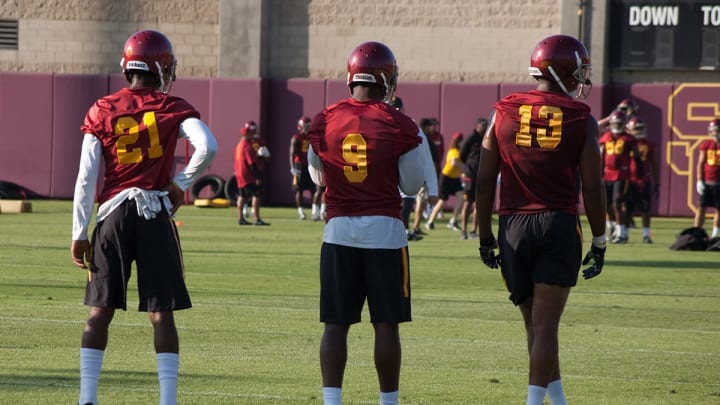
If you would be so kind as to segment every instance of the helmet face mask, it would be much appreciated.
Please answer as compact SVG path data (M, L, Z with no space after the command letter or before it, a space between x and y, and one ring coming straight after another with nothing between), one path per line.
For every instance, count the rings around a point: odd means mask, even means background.
M169 92L173 82L176 78L175 71L177 64L170 41L162 33L151 30L144 30L132 34L127 40L123 48L123 56L120 63L124 75L130 82L130 73L133 71L143 71L148 72L154 75L159 83L158 90L164 93Z
M384 90L384 101L389 103L396 88L398 75L398 68L396 60L391 50L384 44L377 42L366 42L355 47L348 57L347 66L348 75L347 80L347 84L352 94L353 85L360 83L377 85Z
M574 98L585 98L589 95L592 85L590 80L591 70L591 65L587 50L581 42L571 36L563 35L555 35L546 38L539 42L531 55L530 66L528 70L529 74L537 78L542 77L554 83L567 95Z

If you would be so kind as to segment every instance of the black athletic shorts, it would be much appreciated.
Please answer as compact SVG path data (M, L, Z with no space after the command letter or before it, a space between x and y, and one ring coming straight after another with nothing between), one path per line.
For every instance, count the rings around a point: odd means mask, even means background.
M292 182L293 190L296 191L309 191L314 194L316 190L316 186L312 179L310 175L308 166L304 166L299 164L295 164L293 168L300 170L301 174L298 176L293 176Z
M700 197L700 203L701 207L706 208L714 208L720 210L720 184L716 184L712 185L711 184L707 184L703 193Z
M650 212L652 200L652 192L650 182L636 183L631 182L627 192L626 200L627 212L631 215L636 211L644 214Z
M320 322L332 324L353 324L361 321L361 313L366 297L372 323L398 323L411 321L411 313L409 259L407 247L396 249L363 249L327 243L323 243L321 250L320 269L321 292L320 297Z
M244 187L242 187L239 191L240 194L243 198L248 199L254 197L260 197L262 194L262 186L255 184L249 184Z
M439 194L439 198L444 201L448 200L450 196L454 196L458 191L463 191L463 187L460 178L452 178L441 174L439 180L439 188L440 190Z
M627 195L629 188L630 184L629 180L619 180L617 181L604 181L604 184L606 192L606 202L608 206L618 205L622 203L626 202Z
M93 306L127 310L127 287L131 274L131 263L136 262L139 301L138 310L145 312L172 311L191 308L191 302L184 280L184 270L180 245L174 222L163 209L155 219L147 220L137 213L135 200L127 200L113 211L101 222L97 224L92 236L92 254L84 304Z
M533 295L534 283L542 283L570 287L576 285L582 254L582 233L578 216L564 212L555 211L533 214L524 214L502 215L499 220L499 249L501 257L501 270L512 302L516 305L523 303L527 298Z

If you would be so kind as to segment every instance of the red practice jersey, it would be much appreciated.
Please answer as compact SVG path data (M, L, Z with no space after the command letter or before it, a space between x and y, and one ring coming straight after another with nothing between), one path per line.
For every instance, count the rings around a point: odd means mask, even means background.
M180 123L190 117L200 118L200 114L184 99L166 94L149 88L133 89L126 88L97 100L88 110L81 128L81 132L93 134L101 141L104 161L104 187L98 197L100 205L110 199L122 190L134 187L147 190L158 190L168 185L171 177Z
M630 164L630 178L631 182L641 185L647 184L652 180L653 172L651 159L655 150L655 145L649 142L645 139L636 139L636 143L637 147L643 167L643 177L638 176L638 168L635 160L631 155Z
M631 153L636 143L635 138L624 132L615 136L610 132L606 132L599 138L599 144L604 147L603 158L603 165L604 169L603 176L603 180L608 181L620 181L630 179L630 169Z
M309 148L310 142L309 135L301 132L297 132L292 136L291 141L294 146L293 151L293 163L298 164L304 166L308 165L307 157L307 153Z
M704 181L718 183L720 182L720 143L712 139L704 141L700 146L700 151L705 154L705 162L703 166L704 178L703 176Z
M501 158L500 203L499 214L525 214L546 211L562 211L577 215L578 195L576 183L581 152L585 142L587 124L590 117L590 107L563 94L533 90L527 93L516 93L506 97L496 103L495 132Z
M252 142L243 137L237 145L235 150L234 163L234 169L238 185L239 188L243 188L250 184L256 184L257 178L250 167L254 164L257 170L260 171L259 159L256 150Z
M363 216L380 215L401 219L401 199L398 188L399 177L398 170L398 160L400 156L417 146L421 141L418 126L408 117L382 101L359 102L349 98L326 108L314 118L309 134L313 149L322 160L326 185L327 219L340 216Z

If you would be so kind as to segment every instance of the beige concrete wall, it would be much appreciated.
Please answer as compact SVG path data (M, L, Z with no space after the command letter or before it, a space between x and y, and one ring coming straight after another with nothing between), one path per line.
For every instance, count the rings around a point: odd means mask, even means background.
M218 0L161 0L151 1L129 0L57 0L53 1L31 0L18 1L0 0L0 18L19 19L19 39L18 50L0 50L0 71L83 73L118 73L123 44L130 34L141 29L156 29L166 34L173 43L175 52L179 61L178 74L188 76L212 77L217 74L218 46Z
M0 18L19 18L19 50L0 50L0 71L88 73L118 73L122 45L129 34L140 29L156 29L166 33L173 43L179 61L178 74L182 76L211 77L287 77L344 78L346 58L351 49L362 41L375 40L388 44L394 50L400 66L401 81L530 82L526 72L530 52L539 39L555 33L577 34L577 2L558 0L513 1L505 0L397 0L391 3L372 0L28 0L21 1L0 0ZM596 81L603 77L605 1L587 1L594 9L591 53Z
M561 31L560 0L513 1L501 0L399 0L392 2L381 2L369 0L313 0L309 6L309 77L345 77L345 64L348 53L356 45L367 40L376 40L385 43L393 49L399 64L402 80L493 82L520 82L528 80L527 69L530 53L539 39Z

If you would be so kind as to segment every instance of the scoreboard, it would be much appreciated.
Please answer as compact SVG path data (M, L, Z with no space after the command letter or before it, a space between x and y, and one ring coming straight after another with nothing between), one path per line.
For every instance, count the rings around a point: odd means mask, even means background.
M610 65L615 68L629 70L720 70L720 0L612 0L608 27L609 31Z

